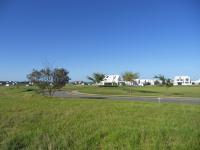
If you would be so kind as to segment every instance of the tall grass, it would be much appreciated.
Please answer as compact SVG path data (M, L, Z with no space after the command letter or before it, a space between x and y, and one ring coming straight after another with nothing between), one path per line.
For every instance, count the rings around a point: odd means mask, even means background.
M0 88L0 149L72 149L76 150L83 149L106 149L110 150L115 149L175 149L196 150L200 149L200 105L169 104L163 104L125 101L98 100L76 99L62 99L46 97L41 96L32 91L21 89Z

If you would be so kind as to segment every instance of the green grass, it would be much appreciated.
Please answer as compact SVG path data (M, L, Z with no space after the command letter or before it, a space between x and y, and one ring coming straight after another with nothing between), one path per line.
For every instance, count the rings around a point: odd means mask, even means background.
M137 96L143 96L170 97L200 97L200 86L176 86L169 88L157 86L153 86L137 87L106 87L88 86L81 86L67 85L64 89L70 91L77 90L84 93L96 94L113 95L118 95ZM131 95L130 92L130 88L131 90Z
M29 88L0 88L0 149L75 149L73 150L98 149L108 150L117 149L141 149L145 150L152 149L171 149L200 150L200 105L169 104L165 104L138 102L124 101L74 99L60 99L40 96Z

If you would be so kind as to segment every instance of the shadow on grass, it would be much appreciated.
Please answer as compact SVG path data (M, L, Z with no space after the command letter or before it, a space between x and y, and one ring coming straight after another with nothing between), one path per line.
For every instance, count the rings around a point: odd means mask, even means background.
M185 94L177 93L172 93L172 95L183 96Z
M130 89L124 88L123 90L129 93L130 91L131 90L131 92L135 92L143 94L157 94L161 92L153 91L143 90L135 89Z
M31 88L21 91L24 92L28 92L37 91L35 89Z
M78 98L85 99L106 99L106 97L80 97Z
M150 91L140 90L136 90L136 92L143 93L151 93L151 94L155 93L159 93L161 92Z

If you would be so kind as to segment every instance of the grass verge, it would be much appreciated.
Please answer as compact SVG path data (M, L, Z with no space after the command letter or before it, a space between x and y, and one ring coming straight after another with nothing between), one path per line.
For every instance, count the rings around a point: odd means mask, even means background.
M189 97L200 98L200 86L176 86L169 88L158 86L154 86L136 87L103 87L91 86L67 85L64 89L68 91L72 91L75 90L79 91L83 93L95 94L110 95L116 95L135 96L143 96L162 97ZM131 90L131 95L130 92L130 88Z
M185 149L195 150L200 149L200 105L169 104L163 104L139 102L102 100L72 99L60 99L40 96L30 89L24 88L0 88L0 149L84 149L106 149L110 150L115 149Z

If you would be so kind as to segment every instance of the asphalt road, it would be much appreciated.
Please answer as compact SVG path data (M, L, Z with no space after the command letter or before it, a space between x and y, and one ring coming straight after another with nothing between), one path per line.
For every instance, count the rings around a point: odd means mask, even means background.
M189 104L195 104L200 105L200 98L170 98L172 97L167 98L149 97L135 97L117 96L100 95L92 94L88 94L80 93L77 91L70 92L64 91L58 91L54 93L54 97L69 98L74 98L91 99L101 99L118 100L122 100L135 101L150 102L167 103L172 103Z

